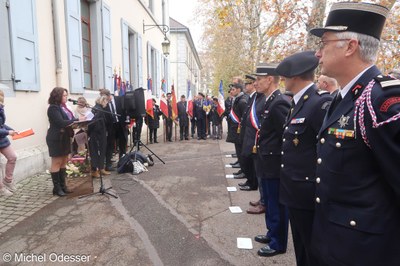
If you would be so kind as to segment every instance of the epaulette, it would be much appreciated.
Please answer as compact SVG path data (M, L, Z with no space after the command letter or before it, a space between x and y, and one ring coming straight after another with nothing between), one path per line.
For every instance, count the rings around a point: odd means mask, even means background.
M400 80L394 78L390 76L388 76L378 75L378 76L374 78L377 82L381 84L382 89L387 89L391 87L396 87L396 86L400 87Z
M316 92L320 95L329 94L329 92L325 90L319 90Z

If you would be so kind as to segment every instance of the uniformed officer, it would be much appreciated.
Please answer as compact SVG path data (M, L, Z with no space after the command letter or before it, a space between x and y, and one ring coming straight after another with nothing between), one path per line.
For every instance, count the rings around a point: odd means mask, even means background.
M311 33L321 38L319 49L316 54L319 59L322 74L335 78L342 89L332 103L319 133L318 142L316 192L314 200L316 205L312 239L312 247L318 260L318 265L358 265L362 266L383 265L387 266L400 265L400 246L398 242L400 238L400 119L400 82L390 77L384 77L375 65L382 30L389 11L384 7L375 4L343 2L333 4L324 28L311 29Z
M256 152L253 152L253 148L255 144L256 133L258 129L254 128L251 123L250 118L250 109L254 101L258 102L257 107L256 114L260 117L262 110L262 106L261 102L265 102L265 96L262 94L257 94L253 84L250 85L247 78L247 84L245 88L245 92L249 98L246 108L242 116L240 136L242 144L242 153L241 168L243 172L247 179L245 183L239 184L241 190L249 191L252 190L256 190L258 186L258 183L255 171L255 165L254 163ZM258 71L261 66L257 66ZM251 75L245 75L248 77Z
M200 139L206 140L206 113L203 107L204 106L205 96L203 93L199 92L197 98L198 98L194 103L194 107L193 107L195 122L196 120L197 132L198 140L202 140Z
M237 155L239 164L240 166L241 161L241 157L242 145L241 141L240 136L242 117L247 105L248 97L247 95L243 93L243 84L239 83L233 83L229 85L230 89L230 93L233 97L232 102L232 107L229 116L231 120L230 127L228 130L227 142L232 142L235 146L235 151Z
M318 59L312 51L308 51L297 53L288 57L281 62L276 69L277 73L284 77L286 90L291 91L294 95L292 101L292 107L285 125L283 136L280 190L280 202L288 207L290 221L297 263L298 266L306 265L311 266L317 265L310 254L311 231L314 213L315 187L316 152L317 136L327 109L331 101L331 97L328 92L324 92L318 91L316 86L313 82L315 76L314 72L318 64Z
M276 71L277 64L263 64L262 69L262 73L257 73L256 92L264 95L262 102L254 102L251 107L250 115L251 125L257 129L255 152L257 152L256 169L257 176L260 176L260 183L266 207L265 218L267 231L266 235L259 235L255 237L255 241L268 244L257 252L259 256L273 256L281 253L285 253L287 248L288 228L288 219L286 207L279 202L280 171L283 127L290 108L290 102L287 96L283 95L278 88L280 78ZM254 104L262 104L262 111L261 115L256 117L254 112L259 107Z

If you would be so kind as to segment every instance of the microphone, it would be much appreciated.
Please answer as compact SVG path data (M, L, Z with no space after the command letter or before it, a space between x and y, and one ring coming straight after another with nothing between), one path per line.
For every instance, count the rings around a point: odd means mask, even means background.
M76 100L74 100L70 98L69 97L68 101L73 103L73 105L77 105L78 103L78 101Z

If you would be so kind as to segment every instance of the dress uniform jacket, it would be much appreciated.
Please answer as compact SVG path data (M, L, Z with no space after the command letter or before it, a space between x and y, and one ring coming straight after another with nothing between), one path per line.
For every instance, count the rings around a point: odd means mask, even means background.
M283 154L281 167L280 198L281 203L289 207L299 209L310 210L314 210L315 194L316 147L317 142L316 138L331 100L329 93L322 93L318 92L316 86L312 85L303 95L292 111L287 120L284 128L282 150Z
M250 156L252 153L254 145L257 143L255 142L257 130L252 126L250 119L250 112L255 98L256 102L256 114L259 120L264 110L266 96L263 94L254 93L248 102L248 106L245 111L242 118L241 127L241 133L240 131L242 146L242 156Z
M400 108L400 81L382 77L378 69L374 65L360 77L330 115L326 117L320 131L318 141L318 158L315 203L316 201L312 246L315 253L325 265L383 265L387 266L400 265L400 246L398 242L400 238L400 124L399 116ZM356 101L361 101L361 106L365 111L358 110L355 120ZM368 95L370 81L374 82L370 95Z
M260 125L261 125L259 133L257 150L259 158L260 159L263 173L261 178L279 178L279 176L281 165L281 159L282 141L283 127L290 109L290 103L288 97L284 95L278 90L274 91L267 100L266 102L264 97L263 112L260 118Z
M235 98L232 105L232 109L239 119L242 119L244 113L246 109L248 100L248 95L245 94L241 94ZM228 135L227 142L240 143L240 134L236 132L238 131L239 124L236 123L232 121L232 122L228 131Z
M189 123L189 117L186 111L187 102L181 102L181 101L177 103L178 114L179 124L180 127L188 127Z

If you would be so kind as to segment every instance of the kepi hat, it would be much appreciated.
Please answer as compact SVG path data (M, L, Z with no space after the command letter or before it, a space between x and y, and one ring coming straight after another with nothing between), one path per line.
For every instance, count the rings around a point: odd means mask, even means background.
M276 72L280 75L284 77L290 78L301 75L308 72L315 70L319 63L319 59L315 55L315 51L306 51L304 52L296 53L284 59L276 68Z
M279 76L279 75L276 71L277 64L269 63L271 64L265 63L261 63L256 66L256 73L255 73L252 75L259 76Z
M349 31L368 35L380 40L381 35L389 10L385 7L376 4L357 2L340 2L333 4L327 18L325 26L326 27L310 29L310 33L316 36L321 37L326 31L340 32Z

